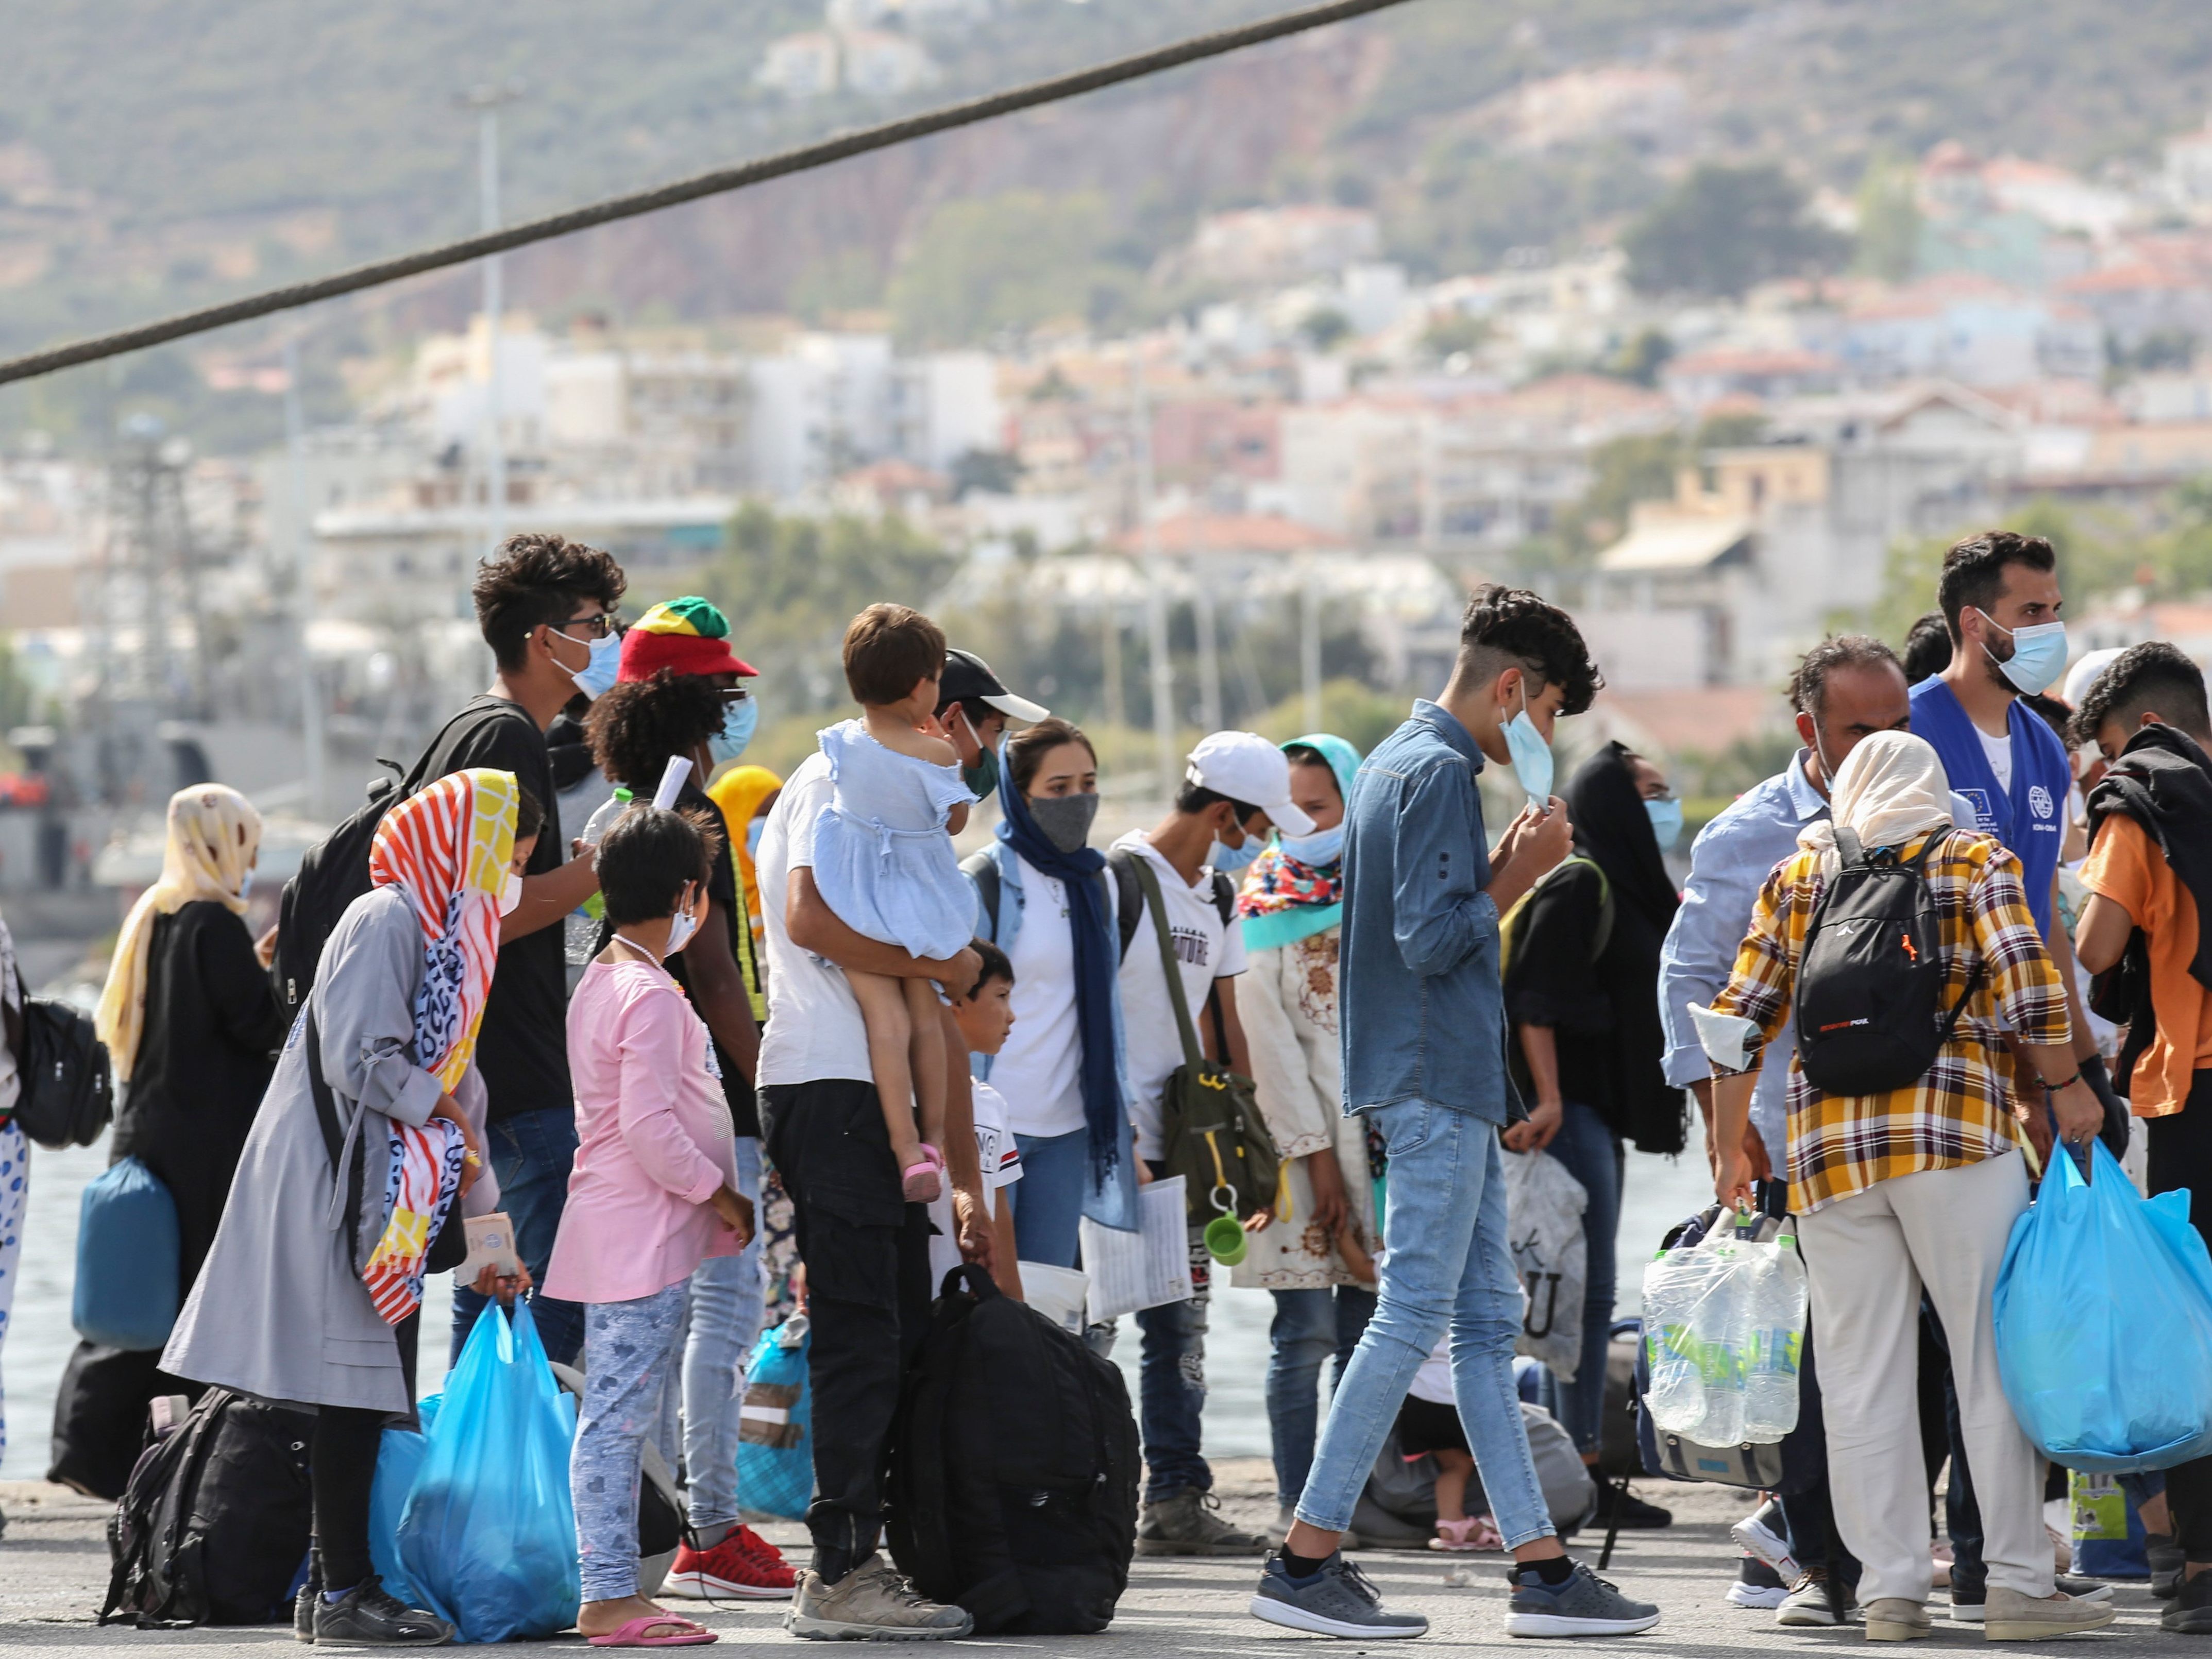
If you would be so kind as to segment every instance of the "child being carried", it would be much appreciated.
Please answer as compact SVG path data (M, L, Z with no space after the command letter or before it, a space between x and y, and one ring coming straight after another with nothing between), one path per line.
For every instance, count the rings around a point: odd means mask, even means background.
M815 823L813 876L823 903L854 932L926 960L950 958L967 947L975 930L975 890L960 872L951 837L964 827L972 794L962 781L957 750L934 717L947 646L944 634L930 619L905 606L879 603L860 613L848 629L842 653L848 686L864 714L818 733L836 793ZM866 1028L871 1067L907 1201L928 1203L941 1191L947 1057L938 989L932 980L846 970Z

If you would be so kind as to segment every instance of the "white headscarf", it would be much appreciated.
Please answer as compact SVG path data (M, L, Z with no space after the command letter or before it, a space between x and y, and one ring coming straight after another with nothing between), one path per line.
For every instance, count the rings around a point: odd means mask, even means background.
M1831 781L1831 817L1809 824L1798 833L1798 846L1820 855L1824 875L1834 877L1840 866L1833 826L1839 822L1854 830L1865 848L1901 846L1929 830L1951 826L1953 818L1947 775L1935 750L1923 738L1905 732L1884 731L1863 738L1845 757Z

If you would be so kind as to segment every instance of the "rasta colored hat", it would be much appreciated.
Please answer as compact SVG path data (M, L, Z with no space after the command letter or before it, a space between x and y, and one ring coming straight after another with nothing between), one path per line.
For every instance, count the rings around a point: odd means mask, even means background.
M619 682L645 681L664 668L682 675L733 674L754 678L759 671L735 656L727 643L730 628L721 610L704 598L688 596L655 605L625 632L620 656Z

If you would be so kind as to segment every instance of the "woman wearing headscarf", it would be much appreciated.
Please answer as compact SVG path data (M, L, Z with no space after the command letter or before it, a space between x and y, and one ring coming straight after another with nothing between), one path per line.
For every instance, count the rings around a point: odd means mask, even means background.
M767 815L780 793L782 780L775 772L763 766L744 764L726 769L706 791L722 813L731 847L734 852L746 910L757 947L760 939L762 912L755 858Z
M368 1501L384 1419L412 1410L412 1334L434 1240L482 1166L478 1138L461 1101L497 958L501 920L520 899L520 877L542 822L542 807L508 773L474 769L448 775L391 809L377 830L369 860L374 886L343 914L326 943L313 990L289 1035L248 1138L215 1241L161 1360L179 1377L319 1407L310 1453L317 1568L301 1599L312 1638L339 1645L416 1645L453 1638L452 1626L384 1593L368 1559Z
M1573 1380L1557 1383L1559 1416L1588 1463L1598 1458L1625 1163L1623 1141L1633 1139L1641 1150L1672 1156L1684 1147L1684 1098L1662 1076L1663 1040L1655 994L1661 946L1680 901L1662 856L1680 832L1680 808L1658 766L1615 741L1580 766L1563 792L1574 831L1575 853L1541 880L1510 924L1504 986L1515 1077L1531 1115L1505 1132L1505 1146L1516 1152L1542 1151L1560 1161L1588 1194L1582 1221L1587 1246L1580 1355ZM1624 1524L1664 1525L1667 1512L1630 1498Z
M1927 1073L1902 1088L1857 1097L1818 1091L1795 1055L1789 1079L1787 1152L1792 1207L1810 1283L1812 1334L1820 1358L1832 1504L1844 1544L1863 1565L1859 1595L1869 1640L1928 1635L1929 1541L1914 1374L1923 1289L1948 1336L1965 1443L1982 1516L1989 1577L1984 1631L1990 1640L2036 1639L2096 1628L2112 1620L2112 1607L2053 1594L2051 1553L2041 1523L2042 1463L2012 1414L1999 1382L1991 1299L2013 1224L2029 1203L2027 1176L2007 1105L2000 1019L2025 1047L2069 1142L2083 1142L2103 1124L2103 1108L2073 1063L2065 994L2027 905L2019 859L1994 838L1954 827L1944 769L1924 738L1885 731L1863 738L1835 771L1830 817L1800 831L1797 851L1766 877L1729 982L1710 1008L1689 1006L1713 1071L1719 1200L1747 1203L1752 1176L1741 1148L1761 1051L1787 1021L1810 921L1841 865L1839 825L1873 860L1919 861L1937 915L1942 974L1937 1006L1962 1011Z
M1291 799L1316 826L1304 836L1278 835L1247 872L1237 907L1249 964L1237 994L1261 1113L1285 1163L1274 1224L1251 1237L1246 1259L1232 1271L1236 1285L1268 1289L1275 1300L1267 1392L1281 1529L1287 1528L1312 1462L1317 1427L1319 1372L1332 1352L1340 1371L1376 1308L1372 1251L1379 1240L1364 1120L1343 1113L1338 990L1345 808L1361 756L1345 738L1316 732L1283 744L1291 769Z

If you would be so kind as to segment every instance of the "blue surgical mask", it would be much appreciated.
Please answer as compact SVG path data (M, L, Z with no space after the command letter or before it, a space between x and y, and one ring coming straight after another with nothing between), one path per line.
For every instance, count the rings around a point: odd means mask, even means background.
M2013 655L1997 665L2006 678L2024 694L2033 695L2044 691L2063 674L2069 653L2064 623L2055 622L2008 630L2014 647ZM2003 629L1981 611L1985 620Z
M1241 846L1233 849L1226 848L1217 840L1213 844L1209 863L1217 872L1233 873L1247 867L1256 859L1262 849L1261 838L1248 832Z
M1540 807L1548 807L1554 771L1553 758L1551 748L1536 729L1527 710L1525 679L1522 687L1522 708L1504 727L1516 777L1531 801Z
M252 893L256 872L254 867L249 867L243 873L238 892L238 897L242 902L248 900Z
M1656 799L1647 799L1644 804L1649 816L1660 849L1663 852L1673 848L1679 839L1683 825L1683 805L1679 799L1668 798Z
M748 823L745 832L745 843L748 855L757 860L766 820L763 816L752 817Z
M622 638L611 629L605 636L589 641L589 660L582 671L563 670L586 696L595 701L617 684L620 665Z
M747 748L757 726L759 714L757 701L750 696L730 703L726 708L721 729L709 739L710 756L718 765L737 760Z
M1345 827L1340 825L1302 836L1279 835L1279 845L1287 856L1310 868L1322 867L1336 863L1341 858L1345 839Z

